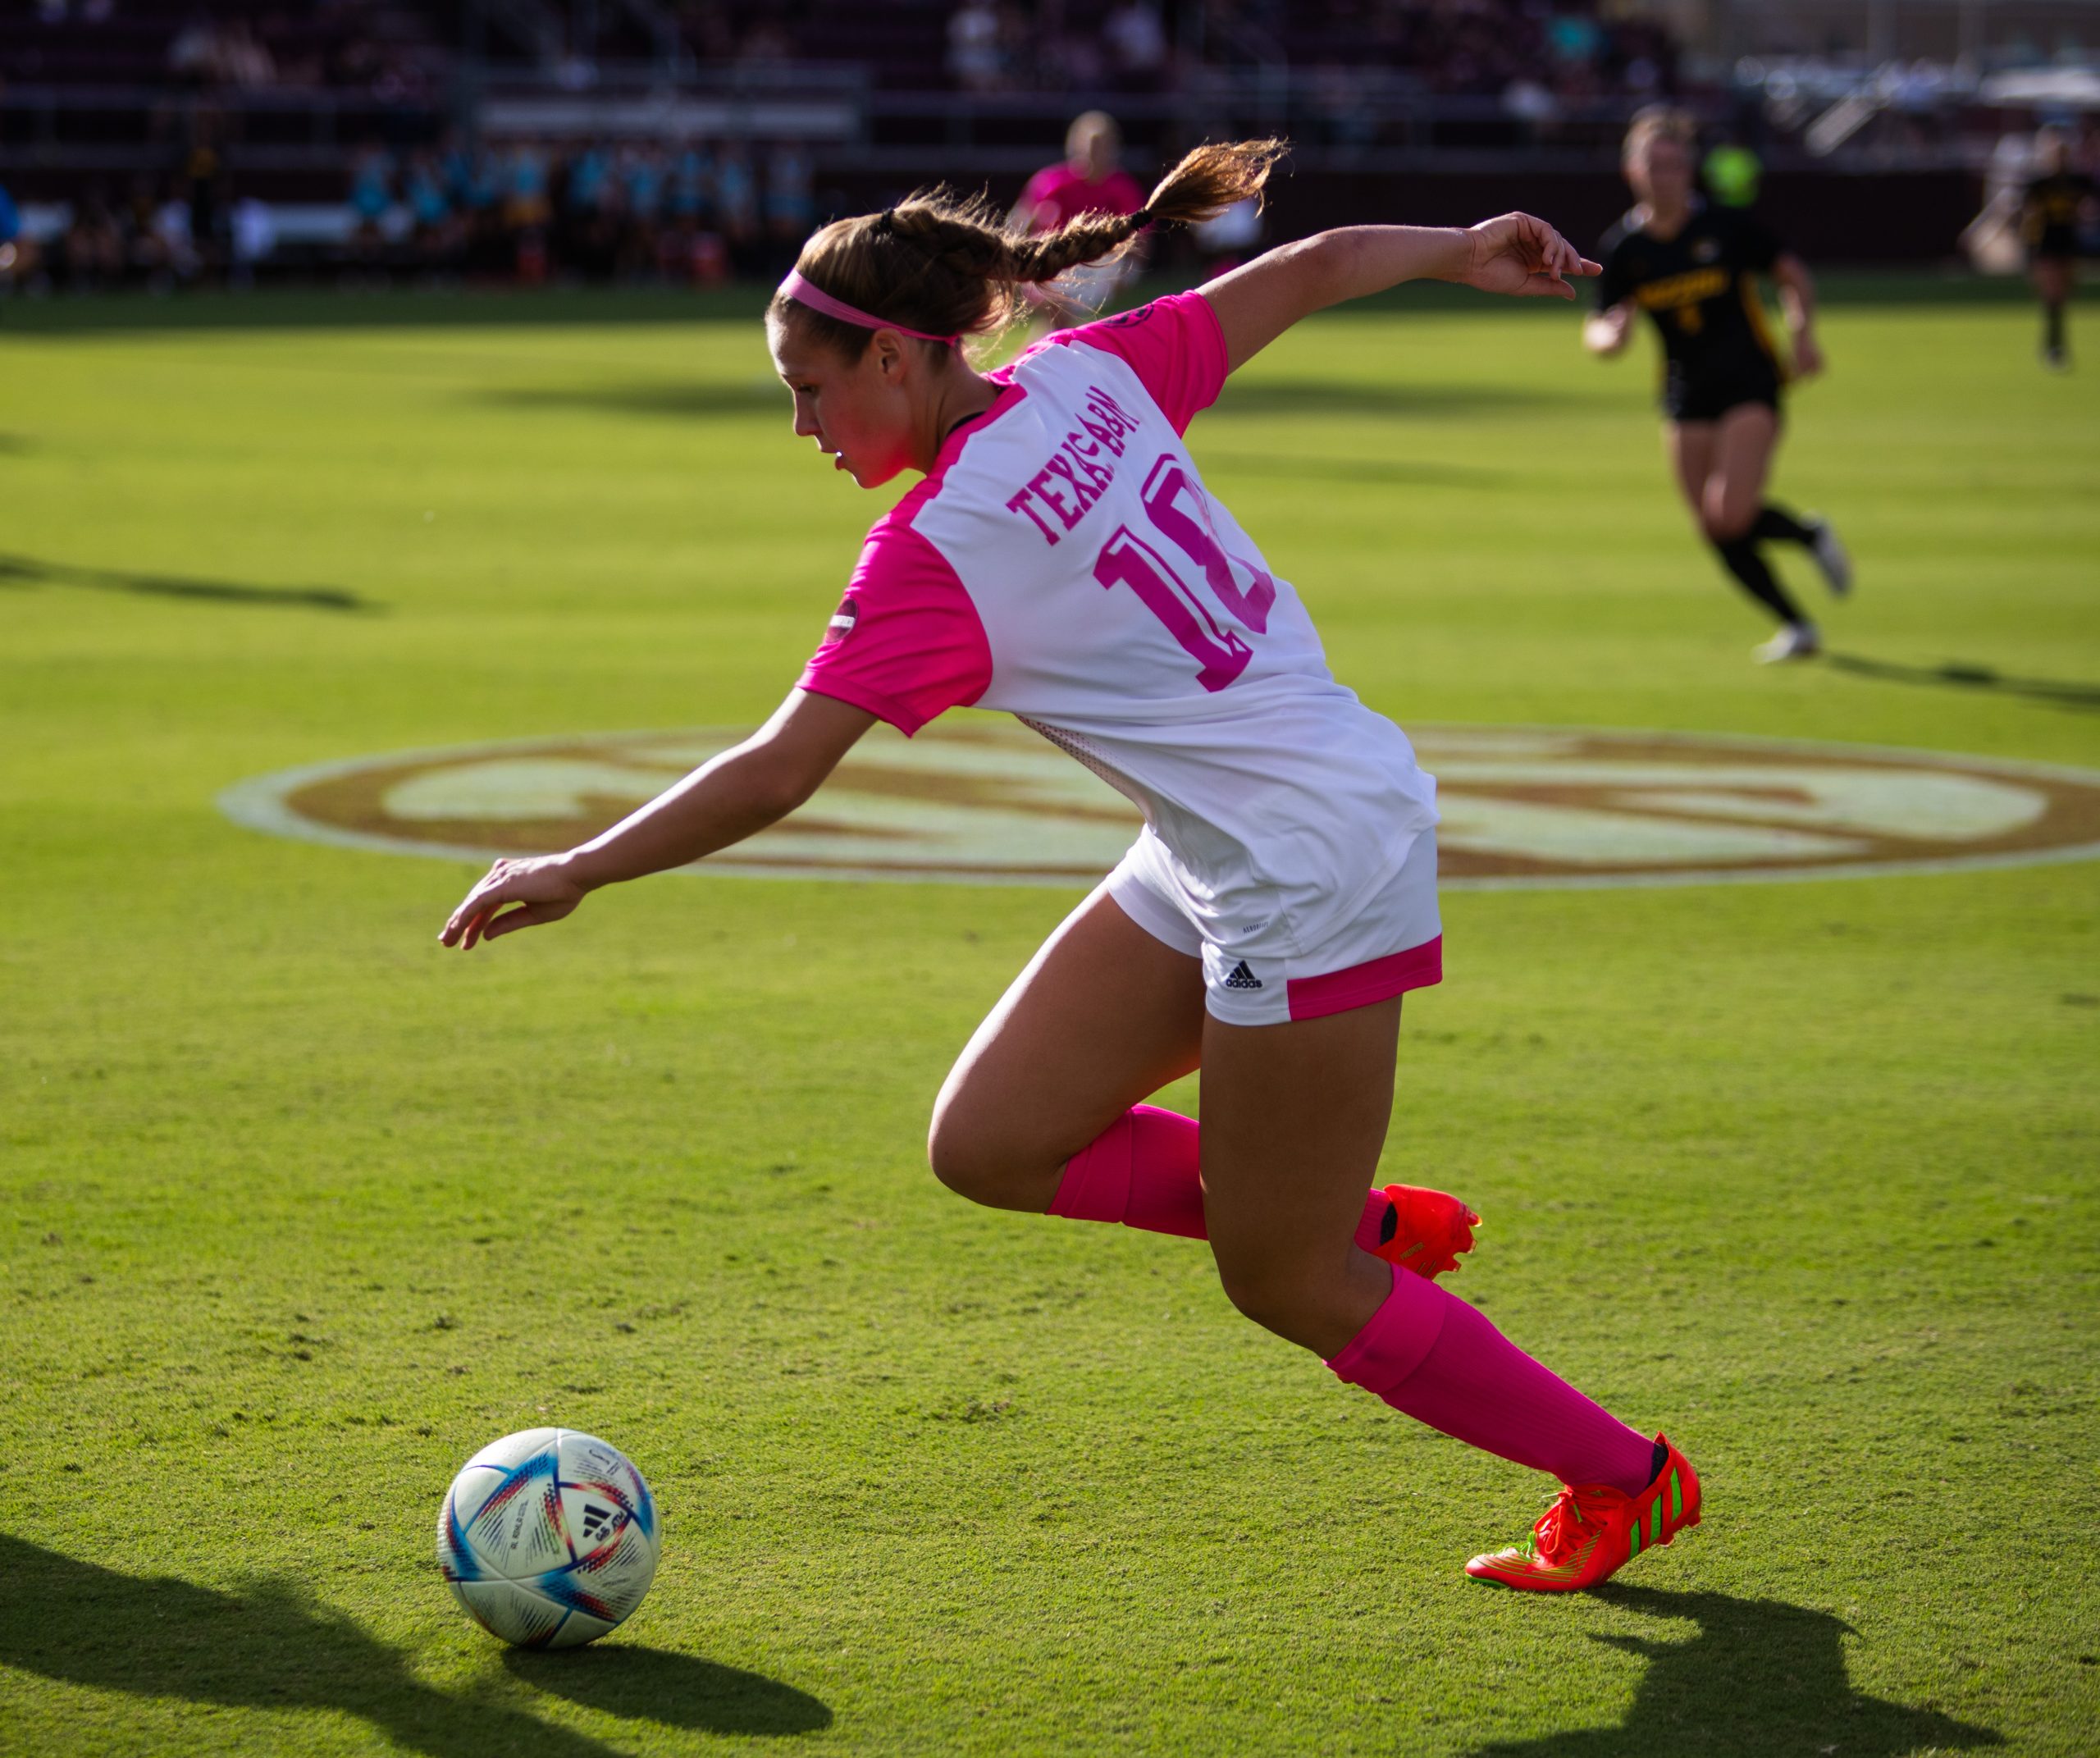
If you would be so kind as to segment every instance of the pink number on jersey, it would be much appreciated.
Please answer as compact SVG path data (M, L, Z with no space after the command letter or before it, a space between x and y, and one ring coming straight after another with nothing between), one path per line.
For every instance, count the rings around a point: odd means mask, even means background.
M1221 691L1238 677L1251 660L1251 648L1235 633L1222 629L1157 552L1125 527L1116 528L1094 563L1093 575L1105 589L1126 584L1199 665L1198 681L1207 692Z
M1145 483L1142 497L1154 524L1203 569L1208 586L1230 614L1258 635L1266 632L1268 614L1277 596L1273 578L1249 562L1239 563L1251 576L1250 587L1243 593L1234 576L1234 559L1225 552L1211 522L1208 500L1175 457L1168 454L1158 459ZM1180 503L1185 491L1194 504L1193 514Z

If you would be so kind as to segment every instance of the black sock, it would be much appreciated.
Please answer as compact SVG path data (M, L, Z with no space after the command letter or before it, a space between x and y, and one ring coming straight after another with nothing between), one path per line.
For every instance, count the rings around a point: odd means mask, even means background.
M1790 541L1806 547L1813 545L1817 532L1786 509L1772 502L1763 505L1757 519L1746 535L1751 542L1777 541Z
M1659 1438L1654 1444L1651 1454L1651 1469L1649 1481L1651 1485L1660 1477L1669 1461L1669 1450L1665 1442Z
M2063 304L2052 302L2045 306L2046 321L2046 347L2052 353L2061 352L2063 346Z
M1748 537L1714 546L1723 562L1748 595L1787 624L1804 624L1808 621L1776 579L1757 550L1754 541Z

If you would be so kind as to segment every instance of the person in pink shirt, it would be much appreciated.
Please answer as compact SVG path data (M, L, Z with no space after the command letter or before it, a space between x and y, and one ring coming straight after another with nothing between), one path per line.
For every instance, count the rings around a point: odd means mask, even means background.
M1011 225L1032 235L1057 234L1077 220L1098 215L1120 218L1135 213L1146 204L1144 192L1120 166L1122 143L1120 127L1108 113L1096 109L1077 116L1068 129L1063 159L1038 171L1028 182L1010 216ZM1110 258L1072 266L1043 295L1026 286L1022 292L1056 326L1073 315L1094 316L1143 270L1142 237Z
M1470 1560L1474 1578L1532 1591L1586 1588L1700 1518L1699 1480L1674 1445L1628 1426L1536 1362L1435 1280L1471 1248L1475 1213L1449 1194L1398 1185L1371 1190L1390 1124L1403 994L1441 979L1434 788L1402 731L1333 678L1305 605L1203 482L1185 434L1239 368L1303 317L1413 278L1445 279L1498 294L1573 298L1569 280L1599 272L1539 219L1510 213L1465 230L1355 226L1280 247L1194 291L1048 337L998 372L975 372L960 345L1016 317L1019 290L1123 250L1148 223L1194 224L1261 190L1277 142L1198 148L1129 215L1082 214L1051 233L1022 238L983 206L936 193L814 234L766 313L773 359L793 400L794 429L865 489L915 472L919 482L874 524L819 646L768 724L605 833L563 854L498 862L450 916L440 938L460 948L566 917L597 888L700 861L793 812L879 719L910 735L951 707L1007 711L1130 797L1146 822L1124 861L1052 933L961 1054L934 1107L928 1153L938 1179L980 1204L1208 1240L1226 1295L1241 1312L1412 1418L1561 1481L1560 1495L1522 1543ZM1144 1103L1162 1086L1200 1068L1202 1122Z

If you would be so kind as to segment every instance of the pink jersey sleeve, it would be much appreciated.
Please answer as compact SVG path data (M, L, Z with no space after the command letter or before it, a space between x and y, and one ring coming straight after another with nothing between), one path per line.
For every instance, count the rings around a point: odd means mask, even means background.
M823 642L804 669L798 687L862 707L910 736L947 709L975 701L992 682L988 642L975 605L952 568L929 541L892 515L879 522L870 536Z
M1222 331L1213 308L1199 291L1166 296L1138 309L1054 334L1049 344L1090 346L1115 354L1130 366L1178 432L1185 432L1195 415L1215 402L1229 374L1229 363Z

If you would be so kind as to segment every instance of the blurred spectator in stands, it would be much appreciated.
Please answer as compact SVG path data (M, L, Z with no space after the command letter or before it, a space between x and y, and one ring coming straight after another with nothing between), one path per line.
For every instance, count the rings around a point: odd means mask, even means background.
M1108 48L1119 89L1154 91L1164 84L1169 62L1170 43L1158 8L1145 0L1124 0L1110 11L1102 25L1102 35Z
M489 143L478 143L470 149L459 146L455 137L454 149L447 159L454 202L464 222L465 267L470 273L497 274L508 268L508 244L502 221L504 181L502 158Z
M783 255L786 266L792 266L801 244L813 229L815 210L813 167L809 154L798 143L782 142L774 146L767 159L765 203L767 231L777 252Z
M956 84L967 91L986 93L1003 89L1008 83L1004 24L992 0L965 0L951 16L947 27L948 71Z
M695 231L710 223L714 217L714 165L712 157L702 144L688 140L682 145L673 161L669 175L667 197L667 212L676 224Z
M631 144L622 150L619 176L628 211L621 235L619 271L628 279L643 278L655 272L658 262L658 234L661 222L664 169L662 150L651 144Z
M412 156L404 177L403 197L410 218L413 240L427 267L441 270L454 266L463 241L461 224L447 189L443 163L436 153L426 149Z
M727 277L727 260L720 234L715 230L714 160L703 144L689 140L682 144L671 164L666 185L664 228L659 242L659 263L667 278L689 279L712 285Z
M217 256L221 220L221 188L225 177L224 162L217 144L222 129L222 117L217 109L199 104L190 114L190 139L185 157L182 174L183 193L189 208L189 232L198 249L208 258Z
M536 142L521 139L513 144L503 158L504 221L514 231L546 226L550 216L548 157Z
M1552 91L1538 78L1529 73L1520 73L1504 87L1500 97L1504 112L1527 125L1527 130L1535 141L1546 137L1562 114L1560 103Z
M102 185L91 185L84 198L74 203L71 220L61 237L57 256L58 278L70 290L84 291L115 286L121 283L126 267L127 249L121 225Z
M144 175L133 177L126 202L116 210L115 217L122 243L126 269L136 281L153 285L163 276L166 267L166 245L156 226L159 205L152 177Z
M537 143L522 139L513 145L505 158L503 220L516 272L520 280L534 285L546 280L550 267L546 231L551 217L547 155Z
M1085 213L1125 215L1139 212L1144 205L1144 191L1121 168L1121 134L1116 121L1104 111L1089 111L1075 118L1068 129L1064 159L1037 172L1026 185L1011 213L1012 223L1030 234L1053 231ZM1116 259L1071 270L1048 285L1048 297L1036 301L1052 328L1071 318L1082 320L1098 312L1142 267L1143 235Z
M166 197L153 211L152 232L158 245L157 272L148 275L148 285L155 290L166 290L177 285L186 286L197 279L203 263L193 231L189 203L171 188Z
M1011 216L1016 223L1029 232L1052 231L1082 213L1098 212L1121 215L1136 212L1144 205L1144 193L1120 166L1122 142L1119 125L1104 111L1083 112L1069 126L1063 159L1038 171L1025 186Z
M216 24L208 13L193 13L169 41L165 57L167 69L180 83L199 86L208 84L216 80L217 37Z
M619 255L624 218L623 194L615 176L613 153L603 142L588 142L554 172L555 251L557 261L591 279L611 276Z
M758 231L758 194L754 171L742 143L732 142L725 144L716 162L715 199L720 233L724 240L732 267L738 273L749 273L756 265L756 253L760 241Z
M614 172L613 157L609 148L600 141L584 144L569 161L562 187L561 203L564 208L578 215L587 215L600 208Z
M249 20L239 17L221 27L217 37L216 74L219 84L240 89L252 89L267 88L275 83L276 70L270 51L256 36Z
M221 21L207 11L193 14L170 40L166 53L166 66L180 82L199 88L260 89L272 85L276 76L274 59L244 16Z
M354 236L368 246L379 241L383 219L393 204L393 166L390 156L374 141L361 148L353 162L348 204Z
M5 185L0 183L0 292L11 291L16 286L27 285L37 277L39 265L37 244L25 235L18 209Z
M270 256L276 245L276 226L268 205L252 197L244 197L234 203L231 214L230 281L235 288L246 288L253 285L255 269Z

